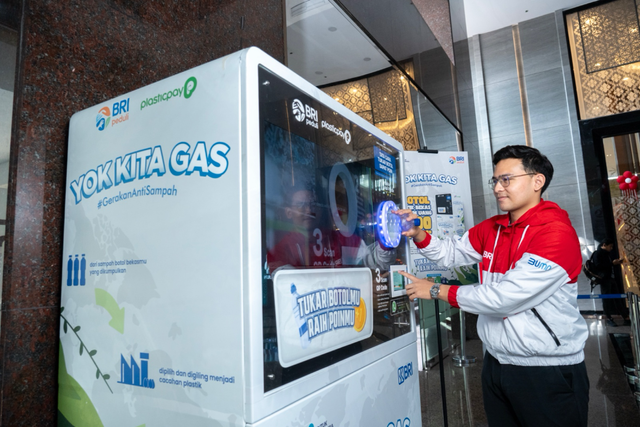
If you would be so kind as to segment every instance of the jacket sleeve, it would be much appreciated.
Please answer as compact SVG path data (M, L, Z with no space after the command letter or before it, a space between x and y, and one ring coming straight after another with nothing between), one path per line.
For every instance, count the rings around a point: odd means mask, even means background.
M527 250L511 269L504 274L490 272L483 285L459 287L455 291L455 299L460 308L471 313L503 317L507 317L535 307L549 298L568 282L575 282L581 266L581 256L578 241L574 229L561 223L560 227L551 227L534 237L535 242L530 244ZM570 298L577 298L574 294Z
M427 234L427 238L420 242L415 243L421 254L430 260L444 267L449 268L474 264L482 260L482 255L476 248L480 247L478 239L478 231L477 227L473 227L460 238L456 236L441 240L432 237L431 235Z

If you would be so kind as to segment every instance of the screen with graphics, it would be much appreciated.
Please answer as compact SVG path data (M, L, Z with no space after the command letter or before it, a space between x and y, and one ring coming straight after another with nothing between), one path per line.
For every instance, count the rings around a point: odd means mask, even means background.
M402 206L399 154L396 149L265 69L259 70L261 143L263 291L264 388L269 391L380 344L410 332L409 311L392 313L392 307L409 307L405 295L392 296L391 266L406 264L405 238L395 247L380 235L385 232L378 225L379 206L387 200Z

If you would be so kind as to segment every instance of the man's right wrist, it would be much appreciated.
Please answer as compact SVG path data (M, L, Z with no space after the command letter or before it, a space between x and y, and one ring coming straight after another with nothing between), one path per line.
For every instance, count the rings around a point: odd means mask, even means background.
M413 238L416 247L420 249L425 248L429 245L431 239L431 235L430 235L423 230L419 230L421 231Z

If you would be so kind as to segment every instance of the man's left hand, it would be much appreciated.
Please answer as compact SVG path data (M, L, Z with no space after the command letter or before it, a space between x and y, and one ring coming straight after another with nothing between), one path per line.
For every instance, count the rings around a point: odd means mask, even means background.
M431 279L420 279L410 274L403 271L399 271L400 274L411 280L411 283L408 283L405 287L408 296L412 300L416 298L427 299L431 299L430 292L431 287L436 283Z

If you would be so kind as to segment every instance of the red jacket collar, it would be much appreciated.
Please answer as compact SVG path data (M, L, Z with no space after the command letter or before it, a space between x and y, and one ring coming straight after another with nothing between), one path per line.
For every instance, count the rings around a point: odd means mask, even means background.
M511 225L516 226L525 223L544 207L546 205L549 203L541 199L539 203L524 213L515 223L511 224L510 223L509 213L498 216L496 223L504 227L508 227Z

